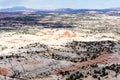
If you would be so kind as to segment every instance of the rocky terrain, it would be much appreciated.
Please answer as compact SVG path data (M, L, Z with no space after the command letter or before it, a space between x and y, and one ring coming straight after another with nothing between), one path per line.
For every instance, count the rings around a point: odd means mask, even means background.
M85 14L79 13L77 14L51 14L41 15L43 14L35 15L14 15L10 17L9 15L0 18L1 19L0 36L0 80L55 80L119 80L120 76L120 26L119 21L120 23L120 17L115 15L103 14L93 13ZM28 20L38 21L36 22L40 24L38 25L33 25L34 21L31 25L26 25L26 23L31 23L32 22ZM23 20L27 18L26 22ZM20 25L18 24L20 21L21 23ZM9 23L11 24L13 25L9 25ZM15 25L12 24L15 23ZM28 18L25 17L27 16ZM5 22L7 21L8 23Z

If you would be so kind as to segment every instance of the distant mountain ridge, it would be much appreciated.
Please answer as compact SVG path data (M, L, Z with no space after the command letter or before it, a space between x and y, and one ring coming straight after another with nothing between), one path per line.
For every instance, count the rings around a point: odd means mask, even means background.
M93 12L105 13L108 12L120 12L120 7L116 8L112 8L102 9L78 9L64 8L57 9L49 10L41 10L28 8L21 6L18 6L10 8L0 9L0 12L11 12L24 11L35 11L37 13L77 13L82 12L82 13L94 11Z
M28 10L32 10L34 9L24 7L22 6L15 6L17 7L8 8L0 9L0 12L10 12L21 11Z

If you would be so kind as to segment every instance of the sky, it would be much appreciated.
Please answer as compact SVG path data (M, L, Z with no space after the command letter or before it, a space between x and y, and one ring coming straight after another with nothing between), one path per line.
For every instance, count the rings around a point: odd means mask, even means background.
M7 8L17 6L22 6L35 9L53 9L62 8L66 8L81 9L100 9L107 8L120 7L120 0L0 0L0 8Z

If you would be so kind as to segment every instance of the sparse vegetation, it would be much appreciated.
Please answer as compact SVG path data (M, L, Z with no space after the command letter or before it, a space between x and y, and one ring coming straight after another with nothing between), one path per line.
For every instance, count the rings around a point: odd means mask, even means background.
M7 13L6 12L7 16L0 18L0 65L3 70L0 70L0 76L4 76L4 71L8 69L8 73L5 74L5 76L10 78L11 80L13 79L17 80L18 79L30 79L30 80L38 78L48 78L48 80L49 80L55 76L56 80L82 80L86 79L90 77L97 80L103 80L108 78L109 80L111 77L117 78L118 75L120 75L120 65L118 64L120 59L119 57L120 47L120 42L119 37L120 39L119 30L120 32L119 23L120 23L119 16L110 16L109 14L105 14L93 13L95 14L88 13L84 14L80 13L74 14L28 14L26 15L20 14L16 16L12 16Z

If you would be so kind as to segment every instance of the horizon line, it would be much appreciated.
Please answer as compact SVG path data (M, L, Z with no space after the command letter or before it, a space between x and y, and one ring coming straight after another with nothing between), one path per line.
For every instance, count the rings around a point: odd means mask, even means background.
M39 9L44 10L49 10L62 9L107 9L116 8L120 8L120 7L113 7L101 8L75 8L67 7L55 8L35 8L23 6L11 6L13 7L0 8L1 9L13 8L17 7L21 7L31 9L41 10Z

